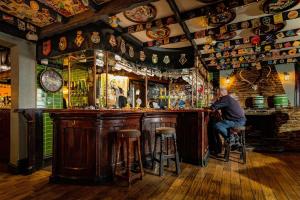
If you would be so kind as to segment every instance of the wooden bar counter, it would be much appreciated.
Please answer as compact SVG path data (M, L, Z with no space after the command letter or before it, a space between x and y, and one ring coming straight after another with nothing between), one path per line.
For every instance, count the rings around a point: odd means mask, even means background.
M112 179L112 173L114 160L114 147L115 133L122 128L132 128L141 130L142 134L142 153L145 166L151 159L151 154L154 144L154 134L155 126L152 125L159 123L161 124L176 123L178 149L180 155L181 161L197 165L204 166L207 164L208 154L208 141L207 133L208 113L204 110L145 110L48 110L53 120L54 129L53 160L53 165L51 181L69 180L80 181L91 183L98 182L104 182Z

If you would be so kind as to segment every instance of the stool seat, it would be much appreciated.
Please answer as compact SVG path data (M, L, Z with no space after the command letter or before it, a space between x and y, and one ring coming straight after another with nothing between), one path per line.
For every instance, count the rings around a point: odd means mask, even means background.
M127 137L125 138L130 137L128 138L140 137L141 134L139 130L135 129L121 129L120 131L119 129L118 136L121 137Z
M246 127L244 126L239 126L231 128L232 129L235 131L245 131L246 129Z
M158 127L160 128L156 128L156 134L161 134L165 135L174 134L176 133L176 129L172 127Z

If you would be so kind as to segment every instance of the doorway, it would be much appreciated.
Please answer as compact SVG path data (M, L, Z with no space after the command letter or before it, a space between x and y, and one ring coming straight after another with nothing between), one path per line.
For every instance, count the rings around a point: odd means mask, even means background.
M0 162L3 166L3 164L7 164L9 162L10 154L10 123L11 101L11 76L10 53L10 49L3 46L0 46Z

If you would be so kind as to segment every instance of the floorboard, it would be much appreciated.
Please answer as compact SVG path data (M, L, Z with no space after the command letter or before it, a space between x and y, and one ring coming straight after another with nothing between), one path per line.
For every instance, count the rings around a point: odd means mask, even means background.
M76 199L93 200L99 199L112 200L150 199L165 200L178 200L182 199L189 200L198 199L221 200L225 199L264 200L300 200L300 153L267 154L252 152L248 152L247 164L240 163L237 154L232 154L229 162L223 162L223 159L210 158L208 167L203 168L183 163L181 164L182 172L178 177L172 168L165 171L165 175L160 177L154 172L148 171L141 181L139 180L134 183L129 187L125 184L119 181L99 186L84 186L68 184L52 184L48 182L51 171L41 170L27 176L21 175L13 175L8 173L4 165L0 163L0 200L72 200Z

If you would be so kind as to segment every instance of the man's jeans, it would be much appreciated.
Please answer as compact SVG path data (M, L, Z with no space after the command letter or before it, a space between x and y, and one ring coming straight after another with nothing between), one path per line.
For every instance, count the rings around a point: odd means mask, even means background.
M217 131L221 133L221 134L224 138L225 140L229 138L230 138L229 129L230 128L234 127L243 126L245 125L246 121L245 119L242 119L238 121L223 120L219 122L217 122L214 126L214 127Z

